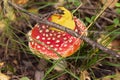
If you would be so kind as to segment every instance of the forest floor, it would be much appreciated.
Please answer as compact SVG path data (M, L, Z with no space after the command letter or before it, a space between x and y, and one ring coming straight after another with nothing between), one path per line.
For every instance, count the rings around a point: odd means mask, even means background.
M117 58L107 54L103 51L85 42L75 54L65 59L67 64L67 65L66 69L60 72L53 69L55 64L56 63L52 60L47 60L40 58L32 53L29 48L28 45L28 41L27 34L36 23L35 21L29 18L29 16L22 12L11 7L13 7L14 6L4 4L5 1L0 1L0 54L0 80L41 80L43 77L43 80L96 80L120 80L120 59ZM112 0L82 0L82 5L80 1L81 0L65 0L65 7L70 10L74 14L72 15L76 16L85 23L86 27L90 27L88 29L88 37L94 41L98 42L99 43L107 48L111 49L119 54L120 54L120 1L118 0L113 0L113 2L110 1ZM21 6L21 7L34 14L39 14L44 15L42 14L49 13L53 8L53 2L49 2L50 0L47 2L44 0L13 0L15 5L16 4Z

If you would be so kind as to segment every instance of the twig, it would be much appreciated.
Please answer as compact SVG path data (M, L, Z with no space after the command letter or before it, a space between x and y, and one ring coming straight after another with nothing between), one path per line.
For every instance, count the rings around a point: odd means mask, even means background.
M118 54L116 53L118 52L116 52L101 45L96 42L85 36L82 36L74 31L70 29L55 23L51 22L50 22L47 20L45 20L38 16L28 12L24 9L17 5L9 1L8 2L9 4L16 9L21 11L27 14L28 15L34 20L38 23L41 23L52 26L55 28L59 29L68 33L71 34L71 35L81 39L93 46L98 48L106 53L111 55L120 59L120 55Z
M48 13L44 14L41 16L38 17L42 17L44 19L48 19L49 15L50 17L51 15L56 13L57 15L57 13L60 14L64 14L64 11L59 9L55 9L55 10Z

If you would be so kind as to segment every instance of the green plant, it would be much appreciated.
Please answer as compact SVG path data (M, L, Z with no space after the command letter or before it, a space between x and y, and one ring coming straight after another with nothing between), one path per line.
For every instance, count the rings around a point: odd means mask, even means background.
M119 15L120 13L120 3L116 3L116 8L117 6L116 11Z

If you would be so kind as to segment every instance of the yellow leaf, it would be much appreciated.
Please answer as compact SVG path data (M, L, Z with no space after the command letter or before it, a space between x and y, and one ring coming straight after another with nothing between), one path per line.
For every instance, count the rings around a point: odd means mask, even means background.
M73 16L70 11L64 8L64 7L60 7L57 9L60 9L64 11L64 14L54 14L51 16L52 20L51 21L66 27L71 29L74 30L75 28L75 23L73 19Z
M106 35L102 35L104 34L100 35L100 38L97 39L97 42L105 46L110 49L111 47L111 42L110 44L106 44L110 39L110 37L106 37Z
M10 80L10 77L2 73L0 73L0 80Z

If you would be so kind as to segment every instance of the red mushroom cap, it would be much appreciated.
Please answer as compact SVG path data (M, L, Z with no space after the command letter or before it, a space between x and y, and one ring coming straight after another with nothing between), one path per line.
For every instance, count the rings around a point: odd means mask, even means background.
M61 57L67 57L73 54L79 49L81 42L82 44L82 40L80 40L80 39L73 36L67 33L62 31L54 30L50 29L50 26L43 24L36 24L32 30L31 31L30 38L33 39L29 42L29 46L32 52L45 58L50 59L59 59ZM74 31L79 33L80 34L85 31L86 28L82 21L81 21L75 17L74 16L75 27Z

